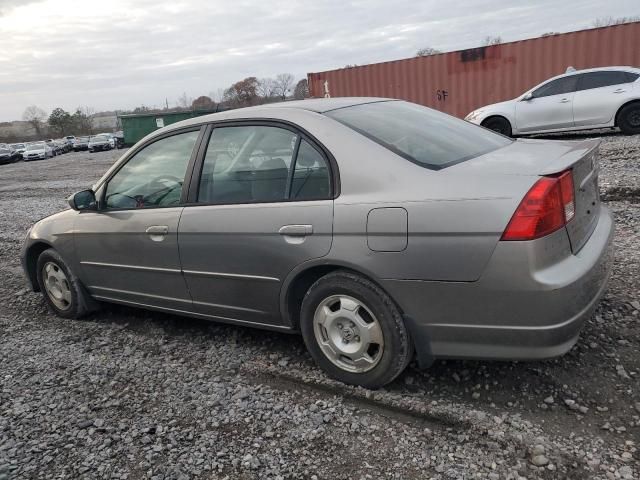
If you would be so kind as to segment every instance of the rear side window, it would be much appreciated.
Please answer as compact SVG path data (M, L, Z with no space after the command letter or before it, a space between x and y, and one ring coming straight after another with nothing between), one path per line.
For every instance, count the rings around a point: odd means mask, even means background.
M398 101L379 102L357 105L325 112L325 114L404 158L421 166L436 170L485 154L510 144L512 140L493 132L435 110L408 102Z
M552 81L540 87L532 92L534 98L539 98L573 92L576 90L577 82L577 75L571 75L571 76L560 78Z
M633 82L638 78L638 75L630 72L618 71L600 71L598 72L594 72L582 74L581 73L578 88L580 90L585 90L610 86Z
M281 202L288 200L328 199L331 193L329 168L324 156L297 134L287 129L269 126L232 126L215 128L209 141L201 173L197 202L202 203L224 204L237 203Z

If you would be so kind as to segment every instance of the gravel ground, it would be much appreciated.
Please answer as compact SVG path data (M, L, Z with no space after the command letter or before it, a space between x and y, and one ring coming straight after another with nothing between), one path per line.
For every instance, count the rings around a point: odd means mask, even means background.
M391 386L374 392L345 386L326 378L312 362L299 337L211 323L111 305L83 321L66 321L48 313L39 294L26 291L19 263L19 251L26 229L35 221L66 206L64 197L93 183L122 152L74 153L45 161L0 166L0 260L5 269L0 294L0 480L52 478L251 479L255 478L364 479L393 478L471 479L639 478L640 394L640 336L638 282L640 274L640 137L604 136L601 166L602 195L616 216L616 260L610 288L574 349L559 360L532 363L441 361L425 372L412 365Z

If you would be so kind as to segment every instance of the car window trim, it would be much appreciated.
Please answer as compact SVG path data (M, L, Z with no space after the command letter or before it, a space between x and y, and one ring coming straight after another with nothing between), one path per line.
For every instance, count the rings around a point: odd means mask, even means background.
M611 87L614 86L621 85L634 82L628 80L630 72L622 70L601 70L597 71L591 72L586 72L579 74L577 88L576 92L581 91L594 90L594 89ZM597 87L582 88L582 84L589 75L596 75L600 73L606 73L619 74L624 80L623 82L610 84Z
M580 80L579 76L583 74L570 74L572 75L567 75L557 78L551 79L545 83L534 88L531 92L534 98L545 98L558 95L566 95L572 93L578 92L578 85ZM535 92L546 86L550 85L551 83L558 82L566 80L571 78L576 78L575 83L573 89L570 91L561 93L557 93L552 95L539 96L535 95Z
M177 208L185 205L188 191L187 179L190 178L192 169L197 157L204 135L205 128L201 125L197 125L169 131L153 137L138 146L126 155L113 171L109 172L109 175L101 180L95 187L95 192L100 192L99 197L97 200L97 212L138 211L165 208ZM108 184L121 169L142 150L156 142L174 136L198 131L199 133L191 153L186 169L181 191L180 203L175 205L155 206L140 208L106 208L106 202L105 198Z
M265 118L247 118L245 119L225 119L208 123L205 133L199 147L198 154L192 170L185 207L214 205L212 206L259 204L276 203L280 204L286 203L331 200L335 200L340 194L340 183L339 170L335 158L325 146L303 128L296 124L285 120ZM285 199L275 202L270 200L264 201L229 202L198 202L197 197L208 144L215 128L233 127L236 126L262 126L283 128L297 134L297 145L304 139L310 143L324 158L329 168L331 192L327 197L297 199ZM293 168L297 159L297 149L292 160Z

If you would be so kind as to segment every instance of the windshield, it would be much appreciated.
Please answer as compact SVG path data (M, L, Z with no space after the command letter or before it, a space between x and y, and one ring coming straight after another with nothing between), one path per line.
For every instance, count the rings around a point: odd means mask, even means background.
M20 144L12 144L11 146L14 148L25 148L25 146L26 145L18 143Z
M485 154L510 144L512 140L467 122L426 107L402 101L385 101L380 102L357 105L325 112L325 114L356 131L402 157L424 167L436 170Z
M90 141L93 142L102 142L110 140L106 137L102 136L93 136L95 137L91 137Z
M84 142L88 141L88 137L79 137L75 140L78 142Z
M45 144L33 144L27 146L27 150L31 151L36 150L41 150L45 148L44 145Z

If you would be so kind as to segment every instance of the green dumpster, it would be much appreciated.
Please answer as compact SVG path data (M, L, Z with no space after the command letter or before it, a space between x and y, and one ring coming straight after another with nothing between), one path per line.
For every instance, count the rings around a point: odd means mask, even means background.
M160 128L183 120L216 112L209 110L195 110L193 111L171 112L145 113L137 114L126 114L118 116L121 122L124 136L124 142L125 146L131 146L150 133Z

